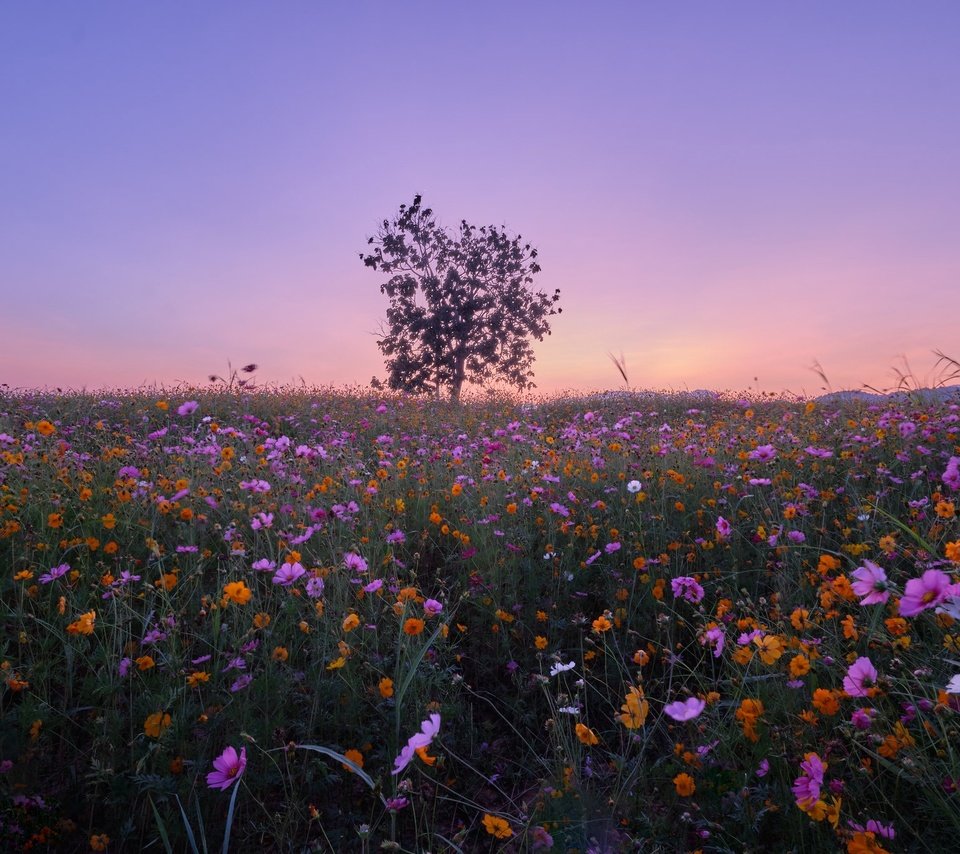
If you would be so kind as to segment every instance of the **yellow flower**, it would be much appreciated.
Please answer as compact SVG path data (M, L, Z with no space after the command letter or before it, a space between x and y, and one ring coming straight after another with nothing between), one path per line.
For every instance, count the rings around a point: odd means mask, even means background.
M154 738L159 738L162 734L171 724L171 717L169 713L158 711L148 716L144 723L144 731L147 736Z
M239 605L243 605L250 601L253 592L246 586L245 582L241 580L228 583L224 588L224 598L229 600Z
M673 782L675 786L676 793L683 798L694 794L696 787L694 780L689 774L682 772L673 778Z
M598 744L598 738L596 735L590 728L583 724L578 722L575 727L576 736L583 744L589 746Z
M507 839L513 836L513 831L510 827L507 821L499 817L488 814L485 814L482 821L487 833L498 839Z

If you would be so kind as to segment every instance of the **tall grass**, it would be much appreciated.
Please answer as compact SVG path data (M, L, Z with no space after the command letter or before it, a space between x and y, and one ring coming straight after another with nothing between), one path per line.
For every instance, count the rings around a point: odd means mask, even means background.
M0 399L0 661L4 682L0 731L0 832L11 850L203 850L222 845L236 851L522 851L950 850L960 830L959 696L945 690L960 669L959 589L960 527L956 517L960 423L958 402L898 399L866 404L630 393L527 403L491 398L462 405L333 390L258 392L225 381L220 389L110 395L10 393ZM246 749L246 765L225 790L207 785L214 760L230 747ZM866 606L853 586L869 566L884 570L889 598ZM868 659L878 676L860 692L843 687L857 659ZM939 583L917 613L898 613L920 579ZM690 720L676 720L664 708L689 699L705 704Z

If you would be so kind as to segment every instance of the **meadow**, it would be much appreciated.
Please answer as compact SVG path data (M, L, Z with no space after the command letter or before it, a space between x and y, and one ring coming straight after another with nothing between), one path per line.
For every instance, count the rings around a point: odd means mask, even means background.
M0 675L0 833L10 851L548 851L571 852L954 851L960 830L960 401L910 399L834 402L676 394L611 394L520 403L496 396L459 405L356 391L180 390L91 395L5 392L0 398Z

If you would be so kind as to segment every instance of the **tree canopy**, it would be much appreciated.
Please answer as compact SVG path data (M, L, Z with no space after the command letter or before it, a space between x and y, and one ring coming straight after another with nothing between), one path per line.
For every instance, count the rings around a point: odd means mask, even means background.
M365 265L390 276L379 288L391 300L386 315L386 328L377 343L385 358L390 389L439 394L448 388L451 399L459 399L464 382L481 383L494 378L522 390L534 387L532 338L539 341L551 333L548 317L560 313L558 288L552 295L532 289L533 278L541 270L535 249L496 225L477 227L463 220L454 236L438 224L431 209L423 207L419 193L411 205L401 205L396 219L383 221L375 236L369 238L370 254L359 254Z

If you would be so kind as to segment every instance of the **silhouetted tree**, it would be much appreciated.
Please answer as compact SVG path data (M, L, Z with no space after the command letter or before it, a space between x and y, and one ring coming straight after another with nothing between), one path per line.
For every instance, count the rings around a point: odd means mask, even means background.
M503 227L485 226L478 228L462 220L456 237L437 224L431 209L423 207L419 193L410 206L402 205L394 221L384 220L376 235L368 239L372 254L359 254L365 265L390 276L380 289L391 301L386 315L387 329L377 343L385 357L390 389L439 394L446 387L453 401L459 398L464 382L477 383L498 378L521 390L534 387L531 368L534 358L530 339L542 340L550 331L548 317L560 313L558 288L552 296L532 289L533 276L542 270L537 262L537 250L521 242L521 236L510 237Z

